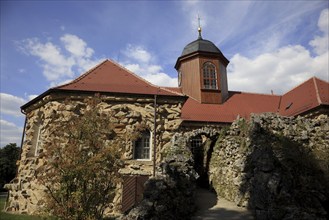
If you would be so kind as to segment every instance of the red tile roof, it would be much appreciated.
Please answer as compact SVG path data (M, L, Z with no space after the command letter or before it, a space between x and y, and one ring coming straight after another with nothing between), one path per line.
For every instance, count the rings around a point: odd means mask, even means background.
M239 92L229 92L230 96L227 101L222 104L202 104L195 100L189 98L182 108L182 119L188 121L216 122L227 123L233 122L238 116L246 118L249 118L250 114L253 113L277 112L285 116L294 116L315 108L321 105L329 105L329 83L314 77L313 77L288 92L282 96L258 94Z
M238 116L248 118L251 113L277 112L285 116L294 116L315 108L321 105L327 105L329 108L329 83L314 77L313 77L288 92L282 96L259 94L240 92L229 92L229 98L222 104L202 104L189 97L182 107L181 120L190 121L224 123L232 123ZM106 60L100 64L71 82L67 84L50 89L21 107L23 110L29 106L52 92L61 91L79 91L112 93L150 95L158 95L178 97L185 97L180 88L166 87L158 87L150 83L123 67L109 60Z
M282 96L279 113L285 116L292 116L297 115L303 113L320 105L329 105L329 83L319 79L315 77L313 77L289 91Z
M249 118L250 114L253 113L276 112L278 108L280 100L280 96L274 95L268 95L247 93L237 92L230 92L230 97L225 103L221 104L202 104L195 100L189 98L184 105L182 111L182 119L188 121L220 122L225 123L230 123L234 121L238 116L246 118Z
M121 93L134 94L155 95L178 96L182 96L182 94L178 93L162 88L156 86L148 82L130 71L119 65L109 60L106 60L100 64L73 81L67 84L55 88L61 90L74 90L83 91L102 92Z

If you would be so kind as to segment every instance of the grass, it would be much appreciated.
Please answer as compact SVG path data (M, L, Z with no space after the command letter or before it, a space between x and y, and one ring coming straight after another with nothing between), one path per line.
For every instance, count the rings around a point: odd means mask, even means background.
M3 211L6 200L6 197L1 196L0 199L0 220L56 220L56 218L54 217L43 217L27 215L17 214L13 214L7 213ZM113 220L117 218L112 217L114 218L106 218L103 220Z
M45 218L34 216L27 215L13 214L7 213L3 211L6 199L6 197L0 197L0 219L3 220L44 220Z

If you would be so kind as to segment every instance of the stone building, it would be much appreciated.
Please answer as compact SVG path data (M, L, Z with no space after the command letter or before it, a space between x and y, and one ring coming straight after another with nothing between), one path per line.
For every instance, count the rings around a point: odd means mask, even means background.
M44 192L34 175L36 169L45 162L38 157L42 151L42 144L49 136L49 129L55 120L59 120L55 116L60 111L68 116L78 110L86 97L92 97L97 93L105 97L99 107L105 112L110 111L114 112L115 117L110 120L115 124L117 133L134 132L135 125L143 123L147 126L141 138L134 142L126 143L127 150L124 156L126 166L120 171L124 176L124 181L117 191L117 195L113 203L118 210L125 211L134 205L142 190L142 186L146 179L154 173L154 169L161 160L163 150L170 145L171 139L176 132L185 132L190 134L195 130L206 127L214 127L219 128L229 125L238 117L249 118L251 113L260 113L271 112L286 116L329 114L329 83L315 77L311 78L283 95L249 93L229 90L228 85L227 68L229 61L222 53L215 44L202 38L200 31L198 39L185 46L181 55L174 66L178 73L178 87L172 88L155 86L111 60L106 60L71 82L67 84L49 89L45 92L21 107L22 111L26 116L21 157L17 176L11 183L6 185L9 192L7 211L32 214L37 213L42 205L41 197ZM190 143L192 150L198 147L203 142L202 129L195 137L191 137ZM133 188L129 187L131 182L135 183ZM136 200L130 201L132 195ZM67 103L67 98L72 101Z

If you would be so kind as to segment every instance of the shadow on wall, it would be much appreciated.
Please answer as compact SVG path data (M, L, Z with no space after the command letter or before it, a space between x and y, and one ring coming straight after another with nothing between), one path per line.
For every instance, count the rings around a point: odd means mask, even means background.
M283 136L266 131L259 124L254 123L249 136L251 140L250 147L253 151L247 156L245 166L243 171L246 177L240 186L240 192L248 201L248 208L253 211L256 219L327 219L329 211L328 195L329 195L328 167L325 161L318 160L309 149L300 142L294 141Z

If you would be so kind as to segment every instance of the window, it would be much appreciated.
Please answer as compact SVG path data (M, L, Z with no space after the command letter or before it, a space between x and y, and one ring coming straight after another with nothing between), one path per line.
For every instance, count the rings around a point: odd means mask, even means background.
M206 89L217 89L217 75L215 65L209 62L206 62L203 66L203 88Z
M141 137L137 140L135 141L134 146L134 159L136 159L149 160L150 158L150 132L148 131L144 131L146 132L143 132Z
M191 143L191 151L194 155L195 154L199 151L200 151L200 149L202 146L202 138L199 136L192 138Z
M35 157L39 155L39 151L41 146L41 130L42 128L41 123L41 119L40 121L39 119L37 123L33 125L34 134L33 135L32 141L32 145L27 155L27 157Z
M40 139L41 133L41 128L40 124L39 124L37 132L36 145L34 155L37 156L39 155L39 151L41 144L41 137Z
M178 82L179 88L182 84L182 73L180 70L178 73Z

